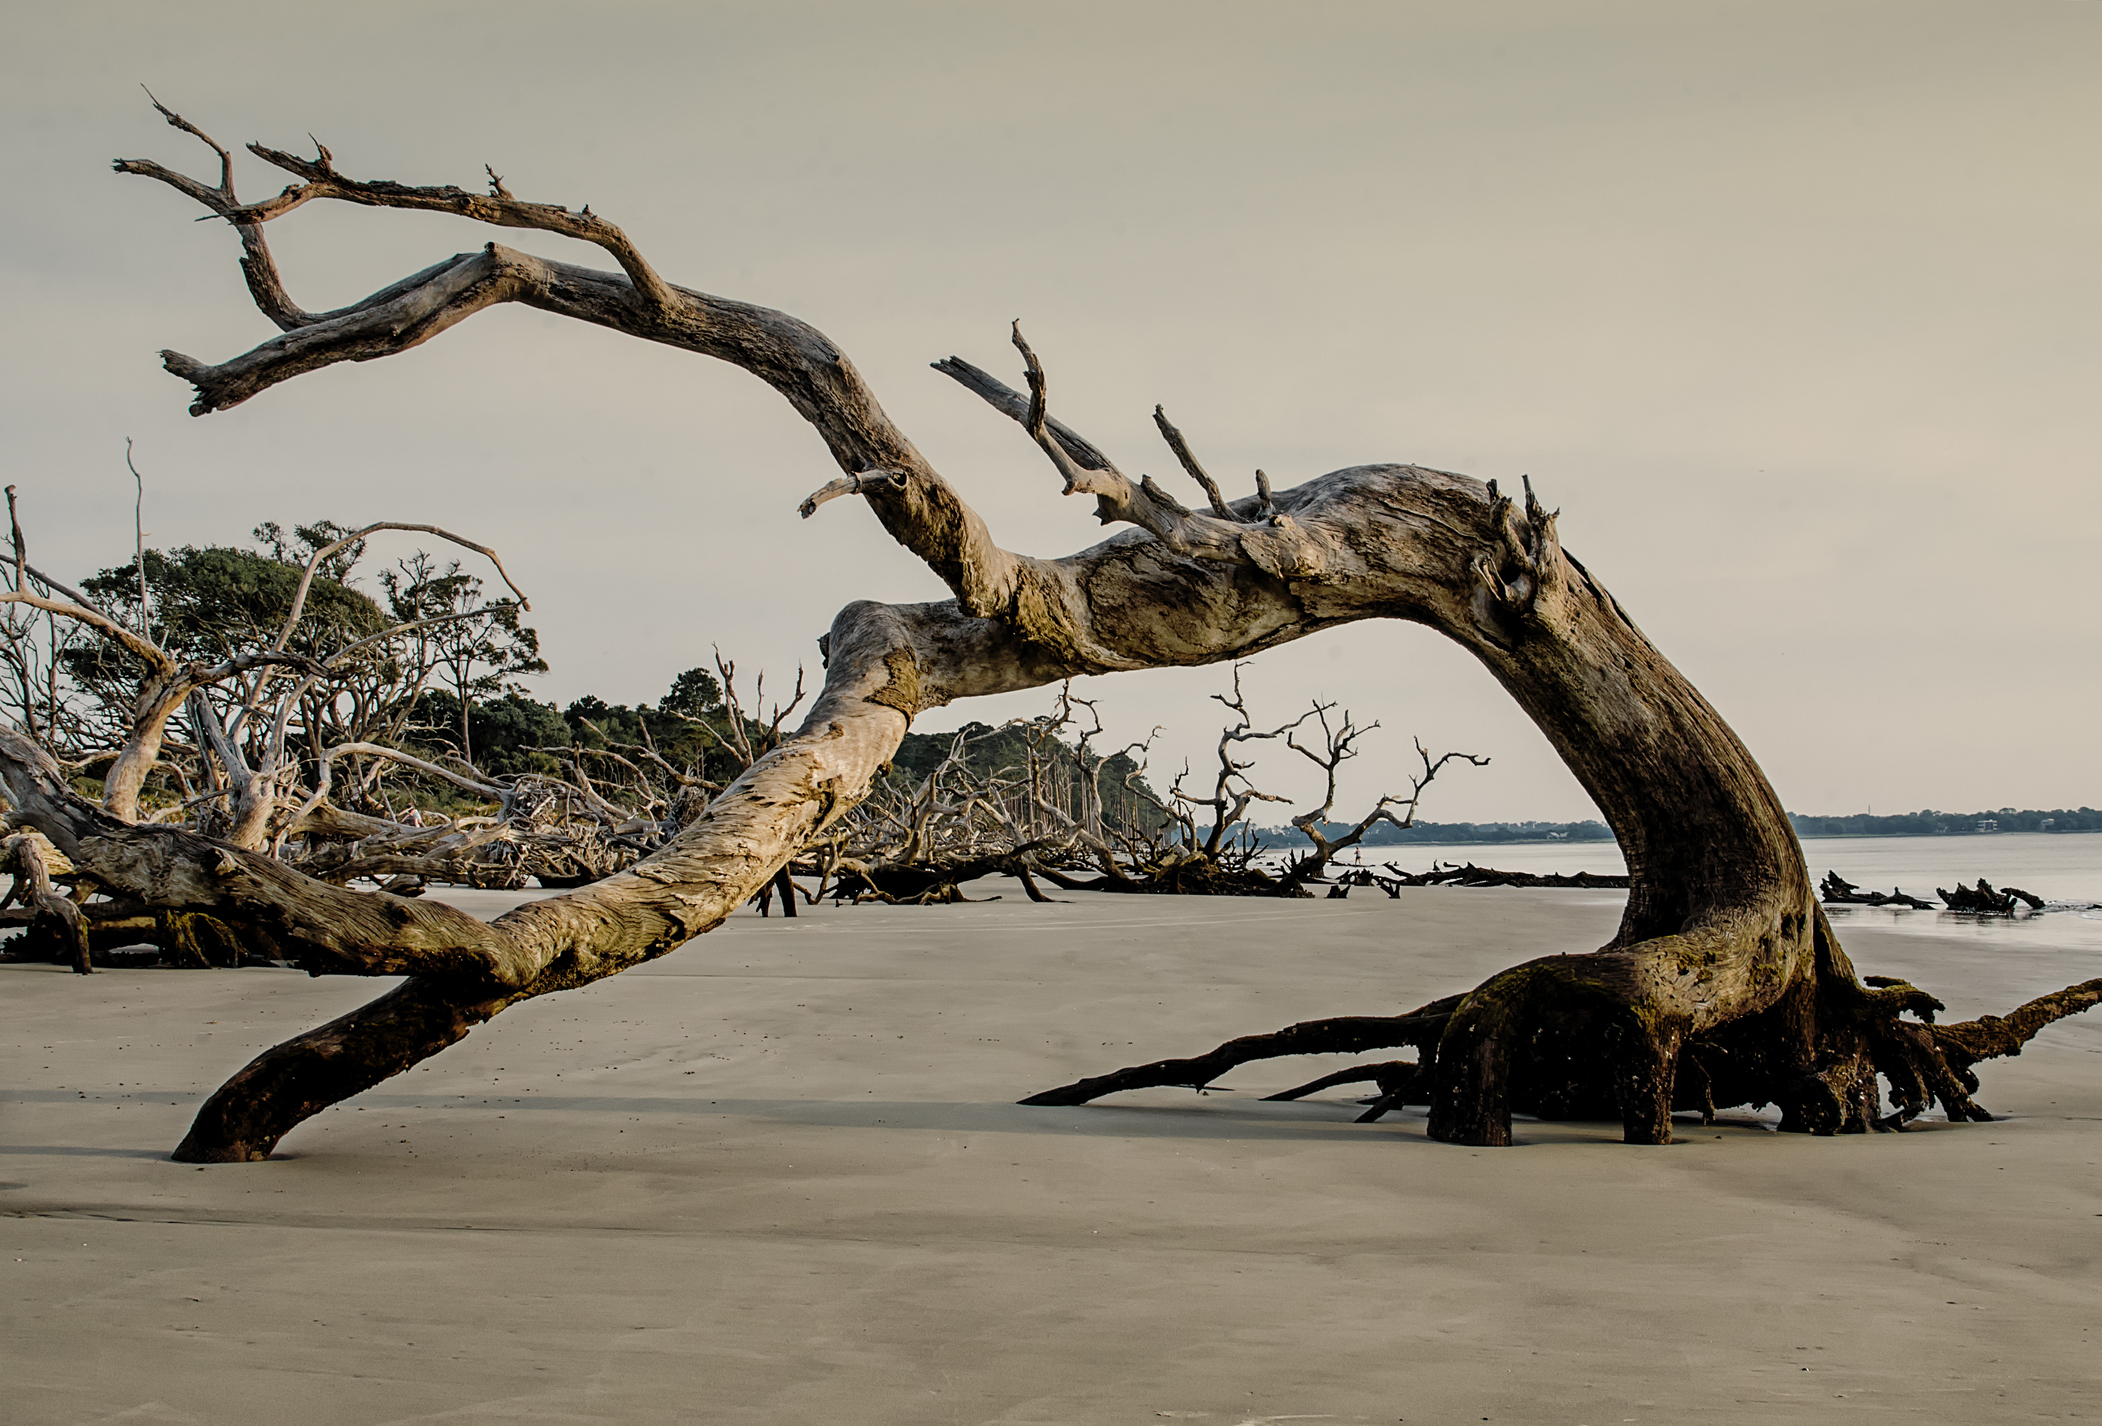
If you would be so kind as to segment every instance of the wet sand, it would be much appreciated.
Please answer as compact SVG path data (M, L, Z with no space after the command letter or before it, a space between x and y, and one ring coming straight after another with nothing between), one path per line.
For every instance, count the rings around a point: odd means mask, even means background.
M377 985L281 972L108 971L84 981L48 967L0 966L0 1418L14 1426L99 1422L1237 1423L1290 1417L1348 1422L2021 1421L2102 1416L2093 1338L2102 1327L2102 1017L2062 1022L2019 1059L1987 1067L1982 1101L2005 1121L1827 1141L1778 1135L1747 1113L1654 1150L1620 1146L1615 1126L1520 1123L1516 1148L1476 1151L1427 1142L1419 1113L1358 1127L1346 1092L1291 1106L1254 1098L1345 1062L1294 1060L1240 1070L1235 1093L1145 1092L1084 1109L1020 1109L1011 1100L1077 1076L1320 1015L1400 1010L1535 953L1591 948L1611 934L1616 893L1433 889L1300 903L1098 898L915 909L821 909L791 921L744 916L649 968L515 1009L429 1064L297 1129L271 1163L199 1169L166 1161L201 1097L262 1047L373 996ZM1913 976L1966 1017L2102 972L2102 922L1980 940L1887 916L1842 932L1864 972Z

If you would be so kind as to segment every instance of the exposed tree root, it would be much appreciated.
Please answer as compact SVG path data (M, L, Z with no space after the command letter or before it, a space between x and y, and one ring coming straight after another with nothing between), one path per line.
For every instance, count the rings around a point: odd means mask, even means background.
M1109 1093L1141 1088L1171 1086L1206 1090L1218 1076L1239 1065L1255 1060L1302 1054L1354 1053L1370 1049L1434 1045L1458 996L1399 1017L1355 1016L1303 1022L1270 1034L1248 1036L1229 1041L1204 1055L1187 1059L1163 1060L1080 1081L1019 1101L1027 1105L1080 1105Z
M2019 1055L2024 1045L2048 1025L2102 1003L2102 978L2085 981L2026 1003L2006 1017L1990 1016L1954 1025L1932 1027L1931 1035L1935 1048L1959 1075L1967 1071L1970 1065L1989 1059Z
M1295 1101L1320 1090L1349 1084L1376 1083L1382 1095L1389 1094L1415 1077L1421 1065L1411 1061L1388 1061L1347 1067L1288 1090L1262 1097L1266 1102Z
M1264 1096L1265 1101L1293 1101L1323 1089L1348 1084L1373 1082L1379 1091L1368 1103L1369 1107L1356 1122L1374 1122L1392 1109L1411 1103L1428 1103L1421 1096L1427 1092L1422 1064L1410 1061L1391 1061L1349 1067L1280 1093Z
M1800 1049L1811 1057L1775 1055L1773 1027L1740 1020L1677 1046L1664 1113L1698 1110L1709 1123L1722 1108L1781 1106L1783 1131L1826 1135L1899 1129L1937 1102L1951 1122L1988 1122L1994 1117L1971 1099L1979 1084L1970 1067L1983 1060L2014 1055L2045 1026L2102 1002L2102 979L2091 980L2027 1003L2012 1013L1944 1027L1931 1024L1940 1003L1905 982L1872 976L1857 987L1843 1033L1836 1023ZM1118 1091L1167 1086L1210 1089L1227 1070L1256 1060L1407 1045L1419 1048L1422 1059L1350 1066L1265 1098L1285 1102L1345 1084L1375 1083L1379 1092L1357 1122L1370 1122L1403 1105L1434 1105L1456 1099L1439 1075L1440 1063L1482 1053L1482 993L1508 1007L1512 1002L1512 973L1506 972L1471 995L1451 997L1401 1017L1345 1017L1307 1022L1274 1033L1236 1038L1199 1057L1159 1061L1080 1081L1021 1100L1024 1105L1078 1105ZM1505 1109L1545 1119L1647 1118L1656 1114L1655 1092L1625 1053L1579 1055L1568 1037L1535 1023L1525 1051L1504 1061L1492 1077L1501 1088ZM1508 1120L1494 1138L1461 1116L1480 1102L1479 1095L1459 1099L1460 1114L1433 1128L1432 1137L1470 1143L1508 1142ZM1525 989L1568 971L1569 957L1548 962L1554 972L1518 978ZM1804 1004L1781 1007L1780 1020L1800 1022ZM1670 1142L1668 1128L1652 1141Z

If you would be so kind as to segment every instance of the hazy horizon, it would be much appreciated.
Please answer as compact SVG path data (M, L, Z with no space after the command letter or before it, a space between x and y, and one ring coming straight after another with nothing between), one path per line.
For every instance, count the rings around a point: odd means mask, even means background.
M1059 556L1100 537L1023 436L925 364L953 352L1012 378L1006 323L1019 316L1051 372L1054 411L1134 471L1185 484L1149 422L1160 401L1231 494L1261 465L1283 487L1348 464L1404 460L1537 487L1574 551L1743 737L1790 808L1806 811L2102 804L2093 590L2102 428L2102 194L2093 180L2102 8L2061 4L1071 5L1017 12L923 4L605 5L382 5L352 10L249 5L28 7L6 18L0 288L16 318L0 398L33 561L73 576L129 558L132 492L122 442L136 438L151 544L241 543L260 520L430 520L495 545L529 594L552 668L534 697L651 701L714 646L786 679L845 602L944 598L945 590L850 500L800 522L796 502L837 472L785 403L742 371L518 308L486 311L409 355L306 375L233 410L194 420L159 347L220 361L273 335L241 284L234 236L166 187L108 171L119 155L214 175L210 154L153 114L139 83L226 144L326 142L347 174L474 187L489 162L518 196L592 208L622 226L670 281L793 311L841 343L902 426L1012 549ZM1258 721L1283 723L1318 695L1380 722L1338 812L1404 785L1412 735L1495 762L1442 776L1421 811L1431 821L1581 820L1597 813L1537 731L1471 658L1426 631L1360 624L1262 655L1246 674ZM579 244L436 217L313 203L269 230L294 299L320 310L491 239L603 267ZM1085 679L1119 743L1165 724L1154 770L1208 763L1225 667ZM1046 692L961 704L921 718L924 731L1044 709ZM1256 775L1276 792L1311 793L1302 760L1280 751ZM287 177L239 153L242 196L273 194Z

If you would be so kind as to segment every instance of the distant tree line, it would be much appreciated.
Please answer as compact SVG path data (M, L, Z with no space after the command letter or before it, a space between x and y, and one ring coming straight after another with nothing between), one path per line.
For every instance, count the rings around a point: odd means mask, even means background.
M1419 822L1404 829L1383 823L1370 829L1363 838L1363 845L1532 843L1537 842L1613 842L1613 832L1600 820L1572 822ZM1310 839L1294 826L1260 828L1258 835L1263 842L1278 845L1310 844ZM1333 836L1349 830L1349 824L1332 822L1320 825L1324 834Z
M2038 810L2003 809L1962 813L1929 810L1893 815L1854 814L1839 816L1789 815L1800 838L1973 834L1980 831L2065 833L2102 831L2102 811L2084 806L2076 809Z

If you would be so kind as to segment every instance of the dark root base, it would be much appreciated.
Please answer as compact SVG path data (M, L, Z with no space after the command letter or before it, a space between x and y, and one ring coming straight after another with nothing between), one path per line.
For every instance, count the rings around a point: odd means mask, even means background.
M1709 1124L1722 1109L1780 1107L1782 1131L1826 1135L1898 1130L1935 1104L1954 1122L1990 1122L1993 1116L1971 1099L1980 1086L1973 1064L2016 1053L2046 1025L2102 1002L2102 979L2088 981L2027 1003L2012 1014L1941 1027L1931 1023L1940 1003L1906 983L1875 977L1823 998L1800 985L1769 1010L1678 1043L1661 1076L1643 1072L1657 1042L1631 1024L1626 1008L1563 1001L1549 1016L1523 1021L1509 1014L1526 995L1496 1003L1512 972L1470 995L1438 1001L1402 1016L1323 1019L1229 1041L1203 1056L1153 1062L1048 1090L1020 1102L1029 1105L1081 1105L1111 1093L1151 1087L1207 1088L1236 1065L1272 1058L1406 1046L1418 1049L1417 1061L1394 1060L1350 1066L1265 1098L1284 1102L1343 1085L1372 1084L1378 1090L1357 1122L1371 1122L1404 1105L1431 1108L1430 1138L1475 1146L1508 1146L1512 1112L1548 1120L1623 1119L1629 1142L1669 1143L1671 1113L1699 1112ZM1472 1094L1453 1094L1455 1080L1475 1087Z

